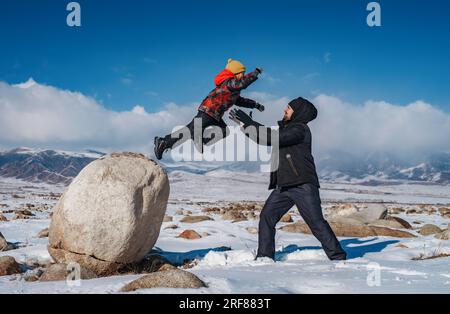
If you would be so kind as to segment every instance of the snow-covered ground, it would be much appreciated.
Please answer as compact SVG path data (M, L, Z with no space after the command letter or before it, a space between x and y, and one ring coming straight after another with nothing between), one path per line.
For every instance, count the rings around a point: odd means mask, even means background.
M183 216L175 213L180 209L192 211L193 215L204 215L201 210L205 207L224 206L231 202L254 201L263 203L268 195L268 175L215 171L204 175L181 172L171 172L171 194L167 214L173 217L173 222L164 222L156 248L164 256L174 262L197 258L197 264L189 270L206 282L209 287L196 290L154 289L137 291L137 293L392 293L450 293L450 257L416 261L412 259L422 255L429 256L441 254L450 254L450 241L437 240L432 236L407 239L397 239L381 237L369 238L341 238L342 243L350 258L347 262L329 262L313 236L277 231L277 262L266 260L253 261L257 243L257 235L249 232L247 228L257 227L258 220L251 220L234 223L220 219L219 215L212 215L214 220L191 224L179 222ZM36 234L50 224L49 213L64 187L39 184L32 184L10 179L0 179L0 209L10 221L0 223L0 231L8 241L18 245L18 249L1 253L0 256L12 256L22 263L38 262L45 263L51 260L46 249L47 239L37 239ZM421 210L423 204L450 207L450 186L408 184L375 186L323 183L321 193L325 211L333 203L387 202L389 206L413 208L418 212L409 216L404 213L398 215L418 227L430 222L446 229L450 219ZM21 275L0 277L0 293L117 293L122 286L141 275L120 276L83 281L80 286L70 286L63 282L26 282ZM34 204L42 211L32 211L36 216L26 220L10 220L14 214L10 211L27 205ZM190 228L201 234L206 232L210 235L197 240L189 240L177 238L178 233ZM292 209L294 221L302 218ZM172 224L178 225L178 229L165 229ZM45 211L45 205L51 208ZM223 250L224 246L232 250Z

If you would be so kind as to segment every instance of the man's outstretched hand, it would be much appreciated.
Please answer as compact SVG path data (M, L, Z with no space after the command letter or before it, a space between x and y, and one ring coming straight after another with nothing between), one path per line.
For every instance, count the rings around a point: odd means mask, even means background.
M260 110L258 111L263 112L265 109L266 108L262 105L258 103L257 104L255 107L255 109Z
M253 124L254 121L253 120L250 116L243 111L239 109L233 109L230 113L229 115L231 120L245 127L246 127Z

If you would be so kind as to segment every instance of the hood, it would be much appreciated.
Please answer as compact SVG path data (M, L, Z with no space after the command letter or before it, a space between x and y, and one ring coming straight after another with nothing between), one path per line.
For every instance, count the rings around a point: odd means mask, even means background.
M235 75L230 70L226 69L225 69L217 75L214 81L215 85L218 86L225 82L227 80L234 77Z
M307 124L317 118L318 112L316 108L312 103L307 100L303 98L300 97L290 102L289 105L294 111L292 118L290 121L295 122L299 122L305 124Z

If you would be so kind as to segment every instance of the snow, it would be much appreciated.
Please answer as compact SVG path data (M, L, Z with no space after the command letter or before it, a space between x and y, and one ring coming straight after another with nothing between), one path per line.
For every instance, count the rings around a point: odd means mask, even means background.
M255 256L251 251L247 251L239 250L241 251L217 252L209 252L200 263L200 265L205 266L225 266L246 265L250 265L254 262Z
M381 237L365 238L340 238L341 242L350 259L344 262L330 262L314 237L310 235L289 233L278 230L276 238L277 251L275 262L269 259L255 259L258 242L258 235L247 232L246 228L258 226L258 219L234 223L222 220L219 215L212 215L213 220L192 224L180 222L182 216L174 214L178 210L190 210L195 215L203 215L202 207L225 206L230 202L245 201L263 202L270 193L267 189L268 174L233 173L225 171L213 171L204 175L173 170L170 174L171 195L166 214L173 216L173 222L164 222L154 250L174 263L179 264L186 260L197 259L198 263L189 270L207 283L208 287L196 290L188 289L152 289L137 291L135 293L450 293L450 265L448 257L423 260L411 260L420 256L427 257L450 253L450 241L437 240L432 236L403 239ZM331 202L364 202L383 201L394 206L407 206L418 209L418 213L413 215L398 214L409 222L420 221L420 226L427 223L433 223L443 228L450 224L450 219L420 211L420 204L450 204L450 187L437 185L401 184L378 186L368 186L344 183L324 183L321 192L325 211ZM0 256L12 256L22 263L37 261L43 263L52 261L46 249L47 239L36 239L36 233L50 225L49 212L37 212L33 219L0 222L0 230L7 240L18 245L18 250L2 252ZM36 283L24 282L22 275L0 277L0 293L117 293L123 285L141 276L139 275L118 276L84 281L78 286L72 286L65 282ZM64 187L41 184L32 184L12 179L0 178L0 204L5 204L8 209L15 209L27 203L54 205L56 201L41 195L63 192ZM206 232L211 234L198 240L179 239L176 235L187 229L193 229L200 233ZM298 221L301 217L292 209L293 220ZM178 225L179 229L165 229L172 224ZM11 198L14 193L24 198ZM7 219L13 215L8 212Z
M69 151L59 150L55 150L39 149L24 147L19 147L21 148L14 149L15 153L20 154L31 155L35 155L48 151L50 151L58 155L64 156L67 157L90 158L96 159L101 157L105 154L91 150L87 150L82 152ZM6 151L3 153L8 152L10 151ZM2 153L1 150L0 153Z

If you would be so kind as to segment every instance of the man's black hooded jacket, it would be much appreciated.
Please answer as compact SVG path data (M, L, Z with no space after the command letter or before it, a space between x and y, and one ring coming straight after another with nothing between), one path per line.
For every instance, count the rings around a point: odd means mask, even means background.
M279 148L277 156L272 155L272 169L269 189L274 189L277 187L289 187L296 186L307 183L313 184L320 188L319 182L314 161L311 150L312 142L312 137L311 132L307 124L312 121L317 117L317 110L313 104L302 98L298 98L289 103L294 112L290 121L278 121L279 127L278 133L279 135ZM273 130L269 128L260 128L264 126L254 121L251 125L257 128L257 132L252 132L246 124L245 134L250 138L259 144L263 145L272 146L271 138ZM266 136L260 132L267 131ZM273 155L278 151L274 148ZM276 162L276 157L278 157L278 162Z

